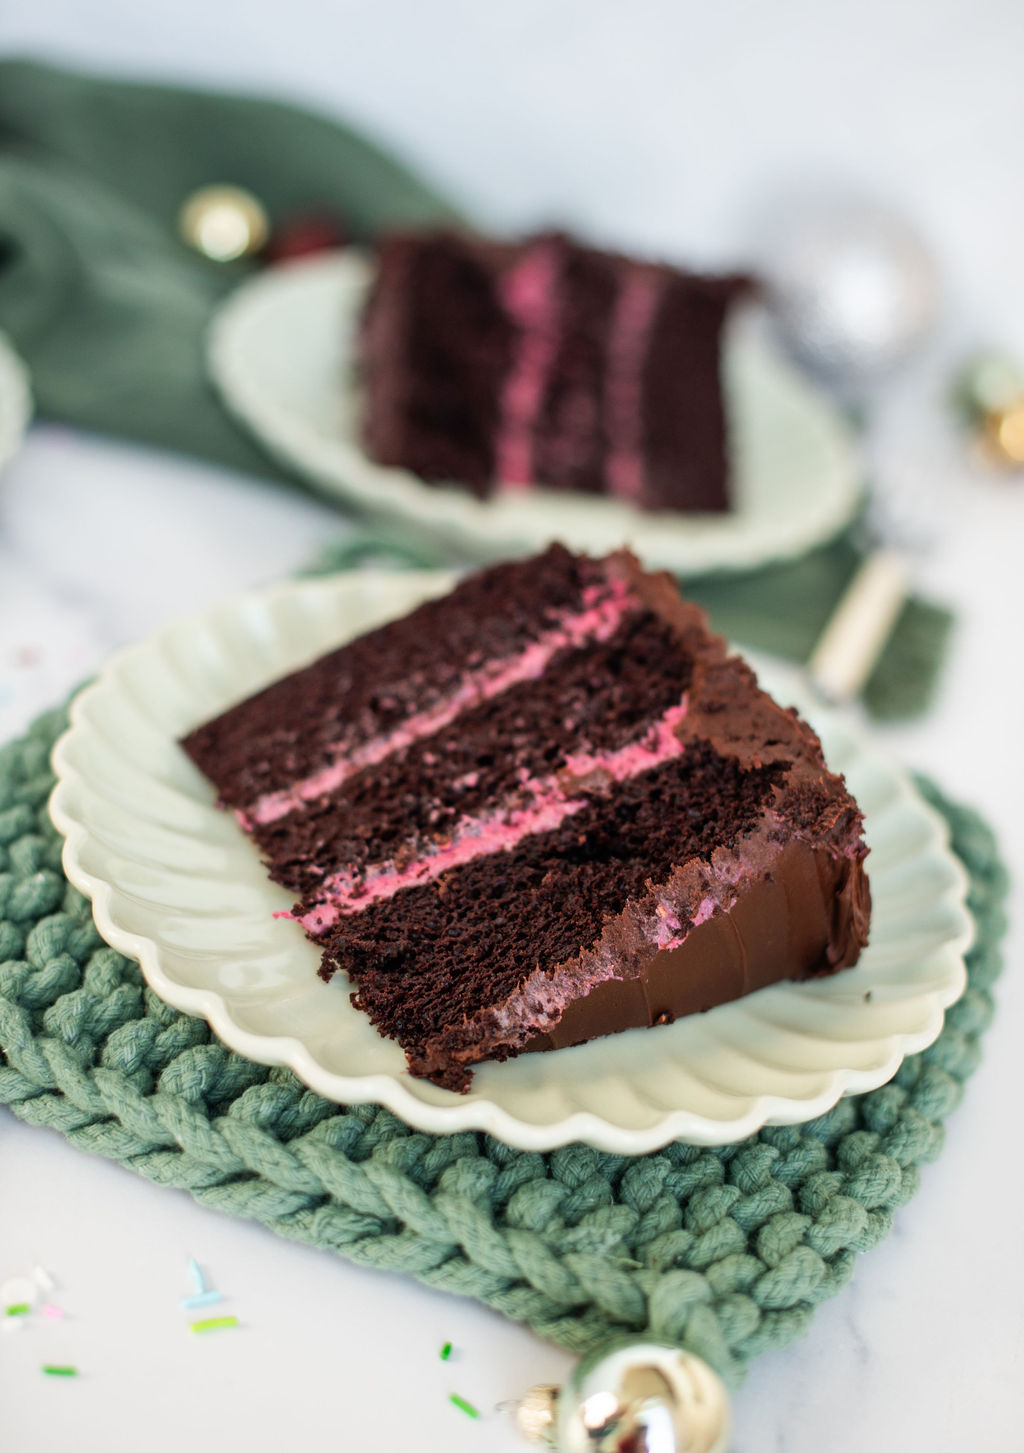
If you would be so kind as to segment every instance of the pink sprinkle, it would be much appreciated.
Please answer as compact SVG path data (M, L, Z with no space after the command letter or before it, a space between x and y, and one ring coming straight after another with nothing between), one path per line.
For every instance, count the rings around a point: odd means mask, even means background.
M275 911L272 915L273 919L294 919L294 914L288 910L281 910L279 911Z
M64 1320L66 1315L63 1309L52 1304L43 1304L40 1309L41 1315L52 1320Z

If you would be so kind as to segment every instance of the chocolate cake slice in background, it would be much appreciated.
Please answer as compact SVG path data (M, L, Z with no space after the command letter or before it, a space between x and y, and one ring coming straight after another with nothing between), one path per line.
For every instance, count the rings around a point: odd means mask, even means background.
M182 744L258 844L273 879L296 894L295 918L322 950L322 975L347 975L356 1005L405 1049L411 1073L455 1089L467 1089L475 1063L569 1044L703 1010L779 980L829 973L855 962L866 940L869 912L861 817L841 778L829 772L811 728L760 691L750 669L707 630L701 611L681 600L668 575L647 575L626 551L595 561L554 547L535 560L502 565L466 579L451 594L328 655L196 730Z
M715 512L729 508L728 438L721 382L722 337L730 307L751 285L739 276L705 277L580 245L561 233L544 234L517 244L498 243L458 233L433 231L390 235L377 246L375 278L365 311L360 346L367 451L380 463L408 468L427 481L463 483L483 498L498 489L552 488L613 496L641 509Z

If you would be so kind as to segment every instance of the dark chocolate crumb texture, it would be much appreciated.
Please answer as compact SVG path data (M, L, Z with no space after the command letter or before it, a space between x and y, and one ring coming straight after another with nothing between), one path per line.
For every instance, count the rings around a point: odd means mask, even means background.
M355 1004L406 1051L411 1073L456 1090L467 1090L475 1063L569 1044L711 1008L774 982L830 973L854 963L866 941L870 909L861 815L841 778L827 770L817 737L795 712L776 705L664 574L646 574L625 550L595 561L555 546L534 560L504 564L468 578L448 595L335 651L198 728L182 744L259 847L272 877L297 895L294 916L323 951L322 976L347 975Z

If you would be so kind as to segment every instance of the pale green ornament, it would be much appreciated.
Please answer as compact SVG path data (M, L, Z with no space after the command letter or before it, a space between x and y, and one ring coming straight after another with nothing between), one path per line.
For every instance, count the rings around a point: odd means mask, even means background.
M956 381L954 397L961 411L973 422L979 418L1012 407L1024 394L1024 372L1017 360L1007 353L993 349L975 356L961 371Z

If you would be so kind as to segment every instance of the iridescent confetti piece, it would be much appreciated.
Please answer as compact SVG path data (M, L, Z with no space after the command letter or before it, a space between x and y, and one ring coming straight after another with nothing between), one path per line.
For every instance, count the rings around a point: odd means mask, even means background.
M222 1293L213 1289L182 1298L180 1304L183 1309L191 1309L213 1304L223 1299Z
M444 1361L448 1361L452 1352L452 1343L449 1341L444 1343L440 1351L440 1360Z
M217 1329L238 1327L238 1318L232 1315L198 1321L190 1323L190 1331L197 1333L203 1333Z
M77 1367L69 1365L44 1365L42 1369L45 1375L57 1377L75 1377L79 1375Z
M449 1401L457 1408L473 1419L478 1419L480 1416L478 1409L457 1394L449 1394Z
M198 1263L195 1258L191 1258L188 1264L188 1268L193 1286L195 1292L201 1294L206 1290L206 1286L202 1271Z
M64 1320L66 1316L65 1310L55 1305L47 1303L40 1308L41 1315L52 1320Z

